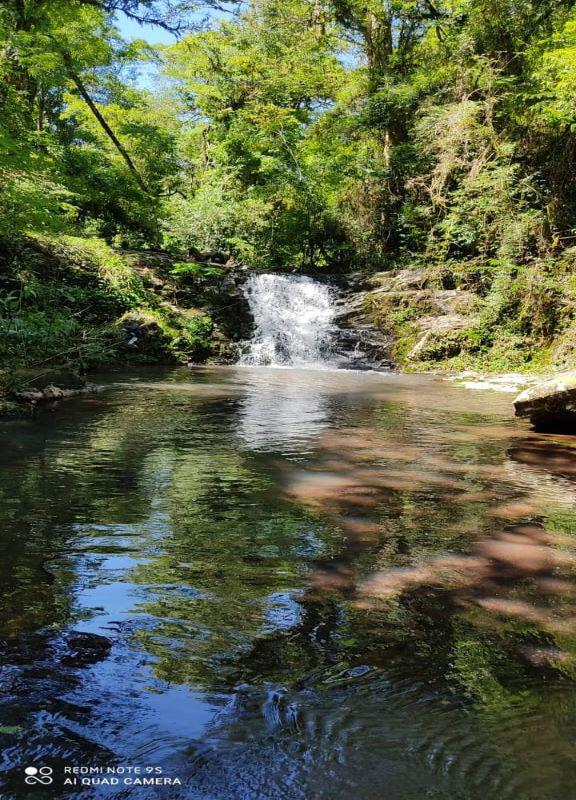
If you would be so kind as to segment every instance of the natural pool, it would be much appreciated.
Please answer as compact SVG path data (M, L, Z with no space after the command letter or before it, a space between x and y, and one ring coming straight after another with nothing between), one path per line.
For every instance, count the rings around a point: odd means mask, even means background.
M5 421L0 426L0 733L2 798L188 798L195 800L406 800L567 799L576 796L576 657L573 541L576 534L576 439L536 435L512 417L510 395L460 389L438 378L326 370L239 368L152 369L100 377L107 390L43 412L34 420ZM142 787L121 781L84 785L71 768L147 768L178 783ZM25 766L51 767L53 784L24 783Z

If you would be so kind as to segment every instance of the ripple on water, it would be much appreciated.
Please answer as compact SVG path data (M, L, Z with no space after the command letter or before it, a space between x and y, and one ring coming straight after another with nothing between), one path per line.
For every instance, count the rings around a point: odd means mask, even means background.
M0 550L0 682L2 791L21 799L21 766L44 758L50 763L129 763L152 759L183 779L183 788L170 787L170 798L234 800L458 799L566 800L574 792L573 729L576 713L573 673L575 451L568 441L534 435L510 416L508 399L482 392L472 394L429 378L318 371L247 369L178 370L65 406L34 422L0 429ZM116 797L167 797L165 790L121 790ZM94 787L85 797L107 797L106 789Z

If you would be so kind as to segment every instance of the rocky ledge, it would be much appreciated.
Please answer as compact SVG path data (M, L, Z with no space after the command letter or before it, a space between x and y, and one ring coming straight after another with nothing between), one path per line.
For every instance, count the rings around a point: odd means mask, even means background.
M103 388L95 384L88 383L76 388L66 388L50 384L40 389L34 388L25 390L17 391L12 394L13 399L18 402L34 406L40 404L53 402L77 396L83 394L99 392Z
M514 403L516 416L529 418L536 429L540 431L550 431L570 433L576 433L576 370L559 374L548 380L543 381L524 391L517 397Z
M388 370L393 368L393 361L390 355L390 349L393 339L391 332L376 324L368 312L366 299L369 294L365 275L360 274L352 274L339 286L341 293L336 303L336 312L334 320L337 330L335 337L335 349L342 357L342 366L352 369L384 369Z
M456 356L467 346L469 332L478 325L481 301L475 293L462 287L446 288L432 270L407 268L378 273L367 277L365 291L356 293L356 304L361 305L366 321L388 334L389 342L388 351L399 365L411 369L424 367L429 369L430 365Z

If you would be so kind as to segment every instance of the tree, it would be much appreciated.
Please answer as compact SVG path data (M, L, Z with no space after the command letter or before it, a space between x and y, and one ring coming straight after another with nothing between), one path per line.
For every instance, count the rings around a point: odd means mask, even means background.
M333 100L345 73L335 54L338 46L333 27L317 20L309 3L293 0L289 3L270 2L257 5L237 22L224 22L214 30L189 36L166 51L166 71L172 80L180 117L186 115L188 121L183 130L182 146L190 165L192 204L178 210L178 215L204 216L204 230L207 215L220 220L196 245L228 250L261 263L272 261L288 264L316 264L320 243L327 233L321 198L311 181L304 152L308 127ZM195 224L190 225L193 240Z

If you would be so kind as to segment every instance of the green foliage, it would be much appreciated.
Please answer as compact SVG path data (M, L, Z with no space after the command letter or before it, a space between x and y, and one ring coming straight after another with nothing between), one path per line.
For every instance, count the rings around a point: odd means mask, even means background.
M110 241L116 236L126 237L139 245L158 242L158 218L161 203L160 196L177 188L179 164L175 152L175 133L179 123L155 105L154 100L123 77L123 72L149 56L147 48L123 43L104 4L65 0L55 3L20 3L9 0L0 11L0 236L16 236L31 230L51 232L66 229L105 236Z
M0 358L5 368L11 370L19 367L69 363L81 367L97 366L114 360L179 362L205 358L211 351L212 322L207 314L166 303L153 289L145 284L138 263L134 264L101 240L61 236L53 238L37 236L9 250L2 269L0 308ZM144 326L152 324L158 335L143 340L142 347L133 350L126 344L123 321L135 315Z
M188 311L172 307L161 306L137 308L128 312L118 319L116 324L120 330L127 328L137 328L143 341L132 359L138 362L186 362L192 360L202 360L210 353L210 335L212 331L212 321L208 316L192 310Z
M177 278L182 279L190 278L197 279L197 278L204 279L217 278L221 276L221 271L219 268L210 266L206 264L195 262L176 262L171 271L171 275Z
M85 319L112 322L131 310L160 308L138 274L128 274L122 256L97 250L96 239L123 249L169 248L182 259L169 276L175 293L196 292L197 302L208 305L219 275L185 260L204 261L198 250L261 269L378 270L405 265L425 266L445 290L457 287L476 295L480 303L469 324L429 341L419 363L470 364L480 359L522 368L548 357L557 339L557 362L568 365L574 357L571 336L576 298L568 253L576 235L576 119L575 114L576 16L571 4L552 0L479 0L359 2L355 0L256 0L231 19L212 19L202 26L190 16L179 17L188 33L171 46L155 49L143 42L123 42L107 4L77 0L25 3L9 0L0 7L0 238L9 248L31 234L61 241L60 263L83 261L81 239L90 250L83 282L66 276L47 282L7 278L11 323L3 328L5 342L26 341L26 353L35 358L46 339L62 344L79 338ZM398 352L411 353L422 311L399 299L387 309L388 322L399 335ZM164 80L153 90L144 90L132 78L140 63L160 63ZM166 3L145 1L126 5L136 17L166 19ZM28 312L40 309L44 318L16 315L10 304L22 288L37 295ZM191 341L167 349L182 359L193 349Z
M331 246L334 235L326 202L314 178L315 163L308 148L308 128L317 119L323 105L331 101L346 76L334 53L338 46L333 26L322 27L311 21L309 4L297 1L289 5L272 2L252 9L238 23L222 23L217 29L191 36L165 51L166 73L172 80L177 101L183 113L192 114L199 122L188 130L182 140L183 153L193 166L189 200L178 198L170 205L169 234L181 246L224 250L241 260L256 266L299 266L325 257L320 250Z

